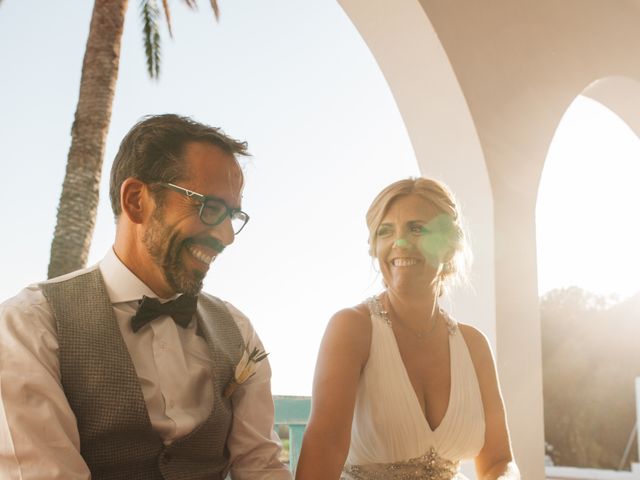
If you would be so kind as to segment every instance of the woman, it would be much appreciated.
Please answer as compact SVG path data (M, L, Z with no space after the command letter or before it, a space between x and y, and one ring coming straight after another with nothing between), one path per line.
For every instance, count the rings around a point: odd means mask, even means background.
M466 245L458 211L452 195L444 185L431 179L418 178L398 181L385 188L372 203L367 214L370 255L378 260L386 288L382 293L357 306L337 312L330 321L320 348L314 381L312 414L305 434L296 476L296 480L367 479L418 479L447 480L463 477L458 471L460 459L474 458L478 477L484 480L520 478L512 456L504 411L490 347L482 333L470 326L457 323L438 306L438 299L463 262Z

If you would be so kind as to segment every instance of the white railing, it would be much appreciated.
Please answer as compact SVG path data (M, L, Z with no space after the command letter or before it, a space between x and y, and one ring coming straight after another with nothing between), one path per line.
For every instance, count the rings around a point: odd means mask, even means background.
M572 467L550 466L545 467L547 480L640 480L640 465L635 463L633 471L622 471L595 469L591 469Z
M640 463L633 463L631 471L621 471L594 469L589 469L573 467L549 466L545 467L546 476L547 480L640 480ZM638 448L638 456L640 459L640 377L636 377L635 382L636 406L636 432Z

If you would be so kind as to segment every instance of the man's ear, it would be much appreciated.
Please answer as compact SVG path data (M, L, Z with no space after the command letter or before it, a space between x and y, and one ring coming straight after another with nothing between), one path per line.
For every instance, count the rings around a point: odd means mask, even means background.
M137 178L129 177L122 183L120 191L120 197L122 212L132 223L138 224L142 223L148 214L153 208L152 204L154 203L147 185Z

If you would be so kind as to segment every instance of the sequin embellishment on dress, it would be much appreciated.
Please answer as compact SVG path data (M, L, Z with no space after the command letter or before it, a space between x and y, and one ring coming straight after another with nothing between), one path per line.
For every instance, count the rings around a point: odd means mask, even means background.
M341 480L452 480L458 478L465 478L458 475L459 463L452 462L441 457L432 447L425 455L402 462L386 463L379 463L363 465L345 465L341 478Z

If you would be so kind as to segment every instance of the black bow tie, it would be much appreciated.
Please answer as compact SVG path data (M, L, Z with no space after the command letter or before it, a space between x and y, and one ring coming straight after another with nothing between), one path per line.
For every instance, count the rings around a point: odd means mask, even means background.
M136 313L131 320L131 325L133 332L137 332L142 327L156 318L163 315L168 315L172 317L176 324L186 329L196 310L197 302L197 296L184 294L176 299L162 304L157 298L152 298L144 296L140 302Z

